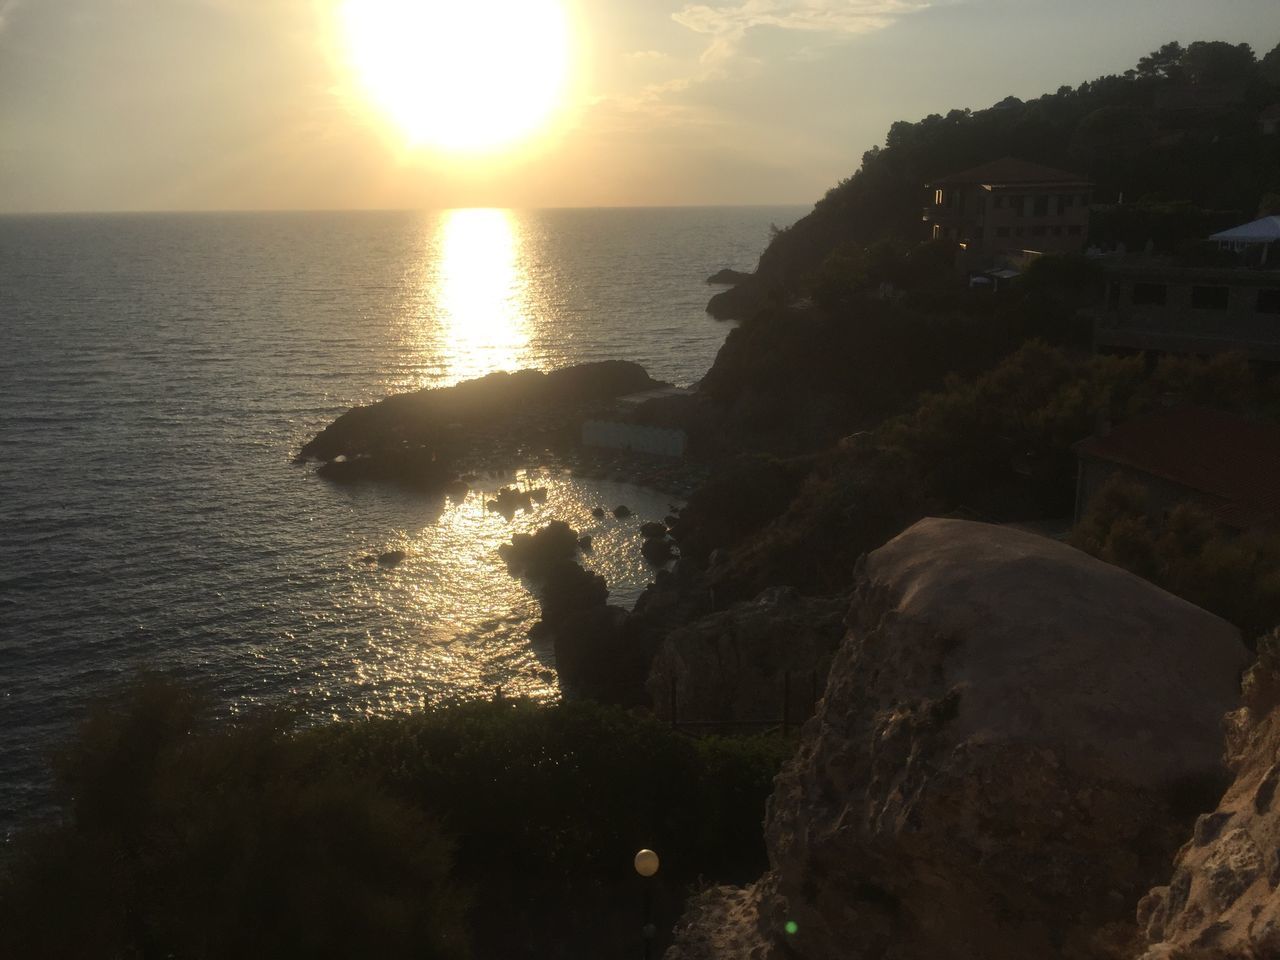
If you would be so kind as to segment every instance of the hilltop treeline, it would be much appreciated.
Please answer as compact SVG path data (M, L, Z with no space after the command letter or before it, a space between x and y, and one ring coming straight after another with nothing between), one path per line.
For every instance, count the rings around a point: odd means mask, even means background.
M1091 241L1142 245L1155 234L1162 241L1174 232L1198 235L1203 228L1229 224L1280 207L1280 137L1261 135L1258 112L1280 100L1280 44L1259 60L1249 45L1216 42L1166 43L1123 74L1106 76L1024 102L1011 96L984 110L957 109L891 125L884 145L865 152L857 172L828 191L810 214L774 236L751 279L713 298L709 308L717 316L745 316L761 305L803 293L810 275L832 252L844 246L863 247L879 240L918 240L925 182L1007 155L1084 174L1095 182L1094 200L1105 207L1095 212ZM1104 209L1124 197L1125 209L1118 214Z

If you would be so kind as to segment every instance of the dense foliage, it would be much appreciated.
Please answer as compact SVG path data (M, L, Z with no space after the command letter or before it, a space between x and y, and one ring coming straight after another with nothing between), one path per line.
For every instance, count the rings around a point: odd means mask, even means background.
M812 593L843 589L858 557L925 515L952 515L994 521L1069 521L1074 503L1076 463L1073 444L1092 434L1101 416L1122 420L1174 399L1247 413L1272 412L1275 390L1238 355L1223 355L1210 360L1168 357L1149 367L1144 357L1084 356L1031 340L988 372L972 378L949 377L942 389L924 394L910 411L843 441L819 461L786 509L735 550L732 561L716 569L722 594L748 597L769 584L789 583Z
M1072 543L1100 558L1131 571L1239 626L1249 644L1280 623L1280 539L1256 533L1241 534L1223 528L1207 510L1193 503L1183 503L1167 511L1157 508L1143 485L1115 476L1100 490L1072 534Z
M760 828L766 794L788 746L779 738L692 740L657 722L591 704L539 706L524 702L469 703L397 718L296 729L283 714L215 724L199 697L162 679L148 676L124 698L97 709L59 765L66 820L22 835L11 850L0 886L0 955L19 957L542 957L620 954L639 937L639 893L629 860L637 848L650 845L664 856L656 900L661 929L669 929L689 886L698 879L744 881L758 875L765 863Z

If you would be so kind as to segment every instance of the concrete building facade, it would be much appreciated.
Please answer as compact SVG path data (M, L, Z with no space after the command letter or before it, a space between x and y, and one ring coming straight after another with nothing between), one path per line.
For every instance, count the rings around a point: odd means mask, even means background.
M1280 270L1209 268L1187 268L1140 262L1107 266L1106 292L1102 303L1091 312L1095 349L1145 351L1203 355L1239 350L1255 360L1280 361Z
M922 215L930 239L954 239L970 255L987 256L1081 252L1087 236L1092 183L1086 178L1073 173L1008 157L967 170L941 177L926 186L931 198Z

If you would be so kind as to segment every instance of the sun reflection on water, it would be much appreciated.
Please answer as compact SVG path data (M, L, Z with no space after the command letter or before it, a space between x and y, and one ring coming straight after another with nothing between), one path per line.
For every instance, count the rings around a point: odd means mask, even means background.
M438 266L434 276L428 277L428 297L434 301L432 313L440 326L438 348L444 365L443 376L449 383L472 378L498 370L514 370L528 365L528 279L522 265L518 225L510 211L497 209L460 209L443 212L437 228Z
M593 540L593 550L578 554L580 564L602 575L610 588L610 602L629 609L654 574L641 555L640 523L660 519L676 505L666 494L624 483L573 476L557 470L533 470L483 478L463 497L438 502L419 523L405 523L370 537L371 529L354 539L347 569L344 607L383 611L385 626L354 642L345 665L335 660L334 691L362 690L361 701L370 714L394 712L453 697L488 696L500 686L506 695L546 699L559 695L553 648L529 641L528 629L538 619L538 604L529 584L509 574L497 550L517 532L532 533L552 519L562 519ZM508 519L485 508L485 502L507 484L546 489L546 499ZM406 560L391 569L361 559L392 548L405 551ZM635 512L630 518L593 517L592 507L611 507L624 502ZM385 493L388 505L398 496Z

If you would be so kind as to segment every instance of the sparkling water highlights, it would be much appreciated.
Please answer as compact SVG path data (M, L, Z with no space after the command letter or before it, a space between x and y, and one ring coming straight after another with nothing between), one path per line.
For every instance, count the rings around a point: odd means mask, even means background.
M433 351L444 358L450 380L470 379L495 370L513 370L530 366L527 350L529 341L527 329L533 309L529 296L529 279L521 259L523 238L511 212L491 208L448 211L433 236L439 238L439 256L428 256L437 269L424 271L428 285L426 296L435 300L434 314L446 318L445 341Z
M460 503L371 487L340 488L289 462L303 441L347 408L405 389L448 384L495 369L555 366L617 357L638 360L656 377L687 385L705 373L728 329L702 313L710 289L701 281L721 265L749 268L767 241L769 222L790 223L798 210L710 209L0 218L0 714L0 828L47 797L47 752L81 715L88 700L146 664L206 684L229 712L259 702L298 702L312 717L357 716L410 708L429 699L490 695L496 686L541 697L557 691L552 654L526 637L535 600L502 566L495 547L514 533L558 517L596 536L589 562L607 578L614 603L632 601L652 575L638 556L638 524L670 512L666 496L622 485L559 475L487 478ZM504 482L548 487L547 502L510 522L483 511L483 498ZM592 520L590 508L622 503L637 512L629 521ZM396 548L408 556L393 569L363 559Z

